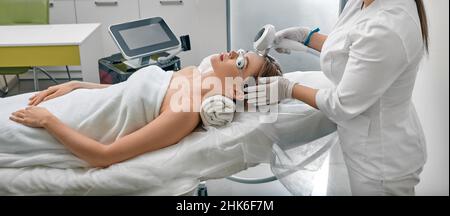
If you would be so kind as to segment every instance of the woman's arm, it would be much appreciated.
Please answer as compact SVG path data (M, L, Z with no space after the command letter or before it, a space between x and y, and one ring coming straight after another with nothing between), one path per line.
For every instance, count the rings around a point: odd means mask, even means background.
M318 109L318 107L316 102L316 98L317 92L320 90L297 84L296 84L293 89L292 93L292 97L305 103L311 106L316 109ZM313 33L315 34L312 34L310 42L308 46L313 49L317 51L321 52L324 44L328 37L328 36L323 34L317 33Z
M44 128L48 131L72 152L79 157L95 167L107 167L113 164L135 157L144 153L153 151L175 144L188 135L196 128L199 122L198 114L194 113L175 113L168 111L162 114L153 121L144 127L128 135L121 138L109 145L105 145L87 137L68 127L54 117L50 118L43 124Z
M48 89L37 93L30 98L29 97L29 101L28 105L32 106L36 106L42 102L45 101L49 100L62 96L71 92L74 90L83 88L88 89L99 89L108 87L109 85L91 83L85 82L75 81L72 81L65 83L54 86L49 87Z
M72 84L74 88L74 90L77 89L99 89L106 88L112 85L106 84L100 84L87 82L75 81L71 81L73 82Z
M402 39L397 33L397 31L387 28L381 21L375 20L370 22L366 23L362 27L358 27L352 35L353 40L349 50L349 56L344 73L339 83L336 87L327 89L315 90L304 86L298 85L293 89L293 97L321 110L328 118L335 122L347 121L356 118L376 103L404 72L409 65L407 53Z
M311 106L316 109L318 109L318 107L316 101L316 97L318 90L319 89L314 89L309 87L298 84L296 84L293 89L292 93L292 97L295 99L302 101L307 104Z
M311 40L308 46L313 49L320 52L322 51L323 44L324 44L328 36L323 34L318 33L314 33L311 37Z
M323 34L317 33L316 30L312 31L310 28L306 27L292 27L277 32L276 34L275 41L276 44L280 43L283 39L287 39L299 42L300 43L305 44L309 37L311 33L313 33L312 34L307 45L309 47L317 51L321 52L322 50L323 45L326 40L328 36ZM277 52L283 53L290 54L290 49L280 48L276 48Z
M109 145L105 145L84 135L69 127L63 123L44 108L38 107L30 107L25 110L18 111L12 114L11 120L31 127L44 128L54 137L74 154L94 167L107 167L111 165L137 156L147 152L153 151L175 144L188 135L196 128L200 120L198 113L179 112L175 113L170 111L163 112L159 117L144 127L128 135L121 138Z

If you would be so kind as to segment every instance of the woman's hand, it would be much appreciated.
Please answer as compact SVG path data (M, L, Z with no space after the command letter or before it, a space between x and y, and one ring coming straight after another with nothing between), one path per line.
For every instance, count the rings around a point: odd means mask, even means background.
M77 88L79 82L75 81L71 81L71 82L64 83L59 85L49 87L48 89L37 93L29 99L29 103L28 105L32 106L36 106L42 102L45 101L59 97L69 93Z
M287 39L296 41L303 44L308 36L311 30L309 28L303 27L291 27L293 28L288 28L277 32L276 35L274 43L275 45L280 44L280 43L283 39ZM291 50L283 48L276 48L276 51L283 54L290 54Z
M12 114L10 118L10 120L11 120L29 127L38 128L43 128L45 123L54 116L47 109L40 107L27 107L26 109L17 111L13 113Z
M246 98L249 104L253 104L257 106L264 106L269 105L276 104L285 99L292 98L293 89L296 83L289 80L280 76L275 77L263 77L258 79L258 85L244 88L244 92L247 92Z

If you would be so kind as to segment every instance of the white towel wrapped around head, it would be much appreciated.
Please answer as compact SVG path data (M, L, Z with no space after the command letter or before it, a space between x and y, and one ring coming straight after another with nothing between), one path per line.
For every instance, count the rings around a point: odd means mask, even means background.
M208 98L203 101L201 110L200 114L204 127L210 127L208 126L219 127L224 126L232 122L236 110L236 106L233 100L224 96L220 95L216 95Z

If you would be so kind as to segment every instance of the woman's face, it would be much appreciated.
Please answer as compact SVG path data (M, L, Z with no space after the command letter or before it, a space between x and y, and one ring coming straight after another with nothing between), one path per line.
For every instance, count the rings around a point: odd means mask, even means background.
M211 64L213 68L214 72L220 76L227 77L240 77L244 79L251 77L256 77L264 63L264 57L261 56L253 52L242 52L241 55L236 51L232 51L228 53L223 53L215 55L211 59Z

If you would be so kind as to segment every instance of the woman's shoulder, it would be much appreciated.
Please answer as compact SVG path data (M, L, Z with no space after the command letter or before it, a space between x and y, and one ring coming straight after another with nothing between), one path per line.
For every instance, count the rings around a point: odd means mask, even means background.
M171 71L166 71L159 67L155 65L151 65L140 69L135 72L130 76L128 80L143 80L141 79L147 80L148 78L155 79L173 76Z
M421 28L405 9L400 7L394 7L390 8L383 8L379 10L371 16L358 23L350 34L353 40L357 40L361 38L369 38L376 40L380 43L390 43L391 49L404 49L408 59L410 59L418 53L423 51L423 43L421 33ZM391 44L392 40L398 41L398 43Z
M186 66L188 67L184 67L181 71L188 71L192 72L193 71L196 69L198 69L198 67L196 66Z
M197 67L195 66L187 66L176 72L174 76L191 76L196 70L197 72Z
M373 8L367 8L364 10L368 10L363 15L356 23L355 30L360 30L369 29L375 27L384 27L382 28L374 28L377 30L385 30L389 32L396 33L400 35L404 33L404 34L408 34L415 31L419 31L421 28L417 10L413 1L395 0L391 0L387 1L377 1L373 3Z

